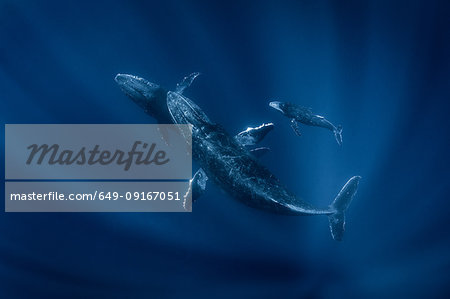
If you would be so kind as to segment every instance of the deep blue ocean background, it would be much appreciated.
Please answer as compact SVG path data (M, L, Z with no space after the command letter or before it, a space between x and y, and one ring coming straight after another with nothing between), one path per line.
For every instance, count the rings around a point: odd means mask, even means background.
M327 206L350 176L362 175L359 191L347 213L347 230L342 243L331 240L326 217L294 217L274 215L247 207L210 184L206 195L194 204L193 213L0 213L0 298L102 297L293 298L441 298L450 295L450 120L450 3L446 1L176 1L8 1L0 0L0 116L2 123L150 123L155 122L120 91L113 79L116 73L136 74L171 89L186 75L194 71L202 73L186 94L200 105L213 121L221 124L232 134L264 122L275 122L276 128L262 143L273 150L261 160L296 194L316 205ZM273 99L301 104L343 126L343 146L339 148L329 130L301 126L303 137L296 137L286 119L267 105ZM4 157L4 129L1 148Z

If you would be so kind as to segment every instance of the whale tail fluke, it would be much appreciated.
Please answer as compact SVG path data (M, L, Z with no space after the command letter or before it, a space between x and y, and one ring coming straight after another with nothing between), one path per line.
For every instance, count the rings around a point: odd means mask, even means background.
M342 139L342 131L343 129L341 125L338 125L334 130L334 132L335 138L338 144L341 145L342 145L343 140Z
M345 212L352 200L357 190L359 182L361 178L360 176L355 176L350 178L344 186L336 197L333 202L330 206L330 211L333 213L328 216L330 229L333 239L337 241L341 241L345 230Z

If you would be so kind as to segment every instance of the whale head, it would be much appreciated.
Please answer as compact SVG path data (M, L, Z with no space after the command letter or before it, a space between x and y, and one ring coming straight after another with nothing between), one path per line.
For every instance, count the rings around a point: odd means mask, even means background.
M124 93L129 96L132 100L148 114L157 119L161 123L166 123L169 118L166 102L166 91L160 86L137 76L126 74L116 74L115 80Z
M269 101L269 106L279 111L284 114L285 112L284 108L285 104L285 103L277 101L271 101L270 103Z

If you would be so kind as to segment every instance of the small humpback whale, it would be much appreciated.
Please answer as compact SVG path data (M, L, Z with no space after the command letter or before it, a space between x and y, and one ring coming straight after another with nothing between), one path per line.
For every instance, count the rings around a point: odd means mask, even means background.
M137 101L131 96L136 96L136 90L130 93L124 85L136 87L135 81L140 79L134 76L120 74L116 76L116 81L127 94L144 109L149 108L161 109L161 111L145 111L154 117L165 117L169 112L173 124L192 124L192 156L200 164L201 168L194 176L190 183L189 193L203 193L206 188L206 180L210 179L233 197L252 207L280 214L295 215L323 215L328 216L330 229L333 239L338 241L342 240L345 227L345 218L344 214L356 193L360 179L360 176L354 176L347 181L330 206L323 208L318 208L298 198L284 187L280 181L266 168L262 166L248 148L246 142L240 144L239 137L229 135L222 126L212 122L199 106L179 92L168 91L163 97L159 95L155 96L152 91L159 92L154 83L139 85L145 89L139 91L137 97L141 99L145 98L149 101L156 101L160 104ZM249 134L257 136L265 134L260 132ZM167 107L162 107L161 102L165 102ZM259 137L255 137L254 142L258 141ZM264 130L268 129L263 125Z
M286 102L273 101L269 103L269 106L281 112L282 114L291 119L291 126L296 134L299 136L302 135L297 124L300 123L311 126L323 127L332 131L338 144L342 146L342 126L334 126L331 122L327 120L322 116L313 114L311 109L300 106L292 103Z

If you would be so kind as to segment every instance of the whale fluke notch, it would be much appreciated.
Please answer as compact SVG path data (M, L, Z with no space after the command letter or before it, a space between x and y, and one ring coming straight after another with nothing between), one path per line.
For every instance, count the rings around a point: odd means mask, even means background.
M341 125L338 125L333 132L334 132L335 138L338 144L339 145L341 146L343 141L342 140L342 131L343 129Z
M274 124L272 123L263 123L263 124L257 127L253 128L254 127L249 127L245 130L239 133L235 136L236 141L238 141L241 145L248 146L254 145L258 143L274 128Z

